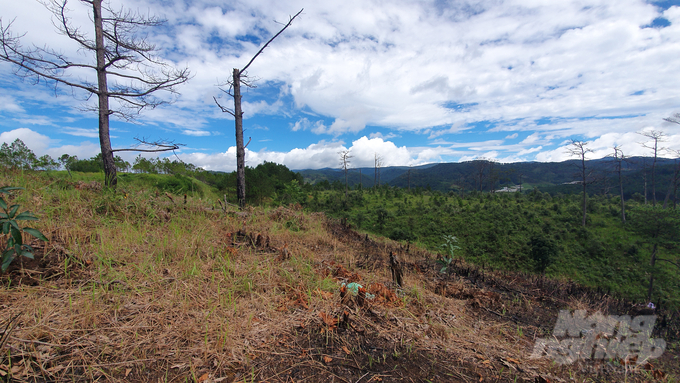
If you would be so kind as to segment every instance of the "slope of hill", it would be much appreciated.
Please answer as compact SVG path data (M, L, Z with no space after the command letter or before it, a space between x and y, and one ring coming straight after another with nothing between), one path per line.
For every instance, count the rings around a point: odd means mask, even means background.
M442 273L435 254L413 247L407 253L397 242L361 234L318 213L307 213L295 206L237 212L215 207L210 201L189 195L185 202L130 183L113 191L100 188L95 180L75 182L45 173L0 172L0 185L24 186L24 191L14 193L9 200L39 215L31 224L47 235L49 243L34 242L35 260L17 259L1 280L0 319L4 331L0 348L0 376L7 381L192 381L197 382L378 381L528 382L579 381L619 382L678 381L678 314L662 312L653 336L665 338L669 346L660 358L638 364L622 360L615 351L612 359L555 363L554 357L531 358L537 339L551 336L560 309L584 309L610 314L641 315L640 308L580 286L518 273L485 271L460 261L451 264L449 273ZM389 252L400 254L405 286L394 285L388 263ZM366 287L355 296L343 289L341 283L357 282Z

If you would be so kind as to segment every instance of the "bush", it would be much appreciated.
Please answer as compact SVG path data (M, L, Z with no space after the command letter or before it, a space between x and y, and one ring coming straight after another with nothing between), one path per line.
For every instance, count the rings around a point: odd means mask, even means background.
M156 186L159 190L167 192L178 195L194 192L196 192L201 196L203 191L195 187L192 179L178 174L171 177L166 177L161 179L157 182Z
M531 237L530 242L530 255L534 262L536 271L540 272L544 272L545 270L557 257L559 250L555 242L548 237L536 234Z
M17 221L34 221L38 219L31 213L27 211L18 214L20 205L16 204L9 206L4 198L0 197L0 207L4 212L0 214L0 219L1 233L4 235L9 235L2 254L1 261L1 269L4 273L16 257L22 256L33 259L33 250L31 246L23 243L22 233L26 233L46 242L47 238L38 230L28 227L20 227ZM10 191L24 189L17 187L2 187L0 190L0 195L5 194L9 194Z

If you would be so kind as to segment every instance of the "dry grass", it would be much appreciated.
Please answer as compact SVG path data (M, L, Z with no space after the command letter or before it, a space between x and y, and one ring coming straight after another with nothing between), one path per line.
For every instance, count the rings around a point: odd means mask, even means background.
M405 288L395 290L386 261L389 250L398 250L398 244L382 239L367 240L358 234L330 225L322 214L304 212L298 207L267 209L254 207L243 213L217 211L209 201L189 198L187 204L150 190L120 188L116 193L35 174L7 173L0 176L0 185L19 185L27 188L14 199L42 218L34 226L51 238L49 243L36 245L40 259L17 266L2 278L0 294L0 321L18 316L3 352L0 375L23 381L190 381L203 382L260 381L300 381L387 381L405 376L418 381L439 377L443 381L532 381L551 368L548 361L528 359L534 340L513 321L494 317L505 307L498 294L472 287L461 279L441 280L442 276L425 268L429 254L420 250L402 256L411 269L405 276ZM379 298L361 305L341 299L339 282L351 274Z

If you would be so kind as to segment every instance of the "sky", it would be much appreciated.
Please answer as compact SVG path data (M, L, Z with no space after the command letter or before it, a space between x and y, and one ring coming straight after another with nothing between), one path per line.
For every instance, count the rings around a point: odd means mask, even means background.
M292 169L340 167L340 151L351 150L350 167L373 167L376 155L382 158L383 166L408 166L486 158L504 162L535 161L562 161L570 158L565 148L572 139L589 142L589 159L610 155L618 144L626 156L653 155L643 132L660 131L666 135L660 147L680 151L680 126L663 120L680 111L680 1L628 0L485 0L474 1L272 0L225 1L206 0L110 0L111 7L165 18L164 25L146 29L143 36L156 46L158 60L178 68L188 67L193 76L173 94L156 93L169 103L140 113L134 121L111 120L111 139L113 148L131 148L137 138L174 141L185 145L171 155L209 170L232 171L236 168L234 119L216 106L213 97L226 106L234 104L222 88L234 68L242 68L264 44L298 11L305 10L248 68L247 75L254 88L242 88L247 166L254 166L265 161L281 163ZM38 155L92 157L99 152L97 113L90 110L97 98L65 87L16 76L14 66L0 61L0 143L21 139ZM38 0L0 0L0 19L27 46L50 47L76 62L93 63L94 58L56 30L49 11ZM68 3L70 21L85 34L93 35L90 9L82 1L72 0ZM96 73L81 70L64 74L78 81L93 81ZM138 154L120 152L131 163ZM677 157L669 150L659 155Z

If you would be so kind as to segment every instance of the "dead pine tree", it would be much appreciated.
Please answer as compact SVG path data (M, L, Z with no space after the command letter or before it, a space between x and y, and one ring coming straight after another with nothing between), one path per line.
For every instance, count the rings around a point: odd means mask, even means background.
M479 157L472 161L472 164L475 170L475 182L477 183L479 192L482 192L483 188L484 181L489 175L488 169L492 163L492 161L483 157Z
M581 164L579 169L580 177L580 182L582 185L582 211L583 215L582 222L583 227L586 227L587 209L587 187L591 174L587 172L586 165L586 155L592 151L592 149L587 148L588 142L573 140L567 149L568 154L578 157Z
M613 146L614 153L611 155L614 159L615 170L618 176L619 190L620 197L621 201L621 215L622 223L624 224L626 223L625 204L623 188L622 175L622 167L623 163L626 159L624 154L619 145Z
M380 185L380 170L383 165L383 157L375 153L374 160L375 177L374 182L374 188L375 186L379 187Z
M659 148L659 142L665 141L666 134L664 132L655 130L650 130L648 131L642 131L637 133L652 140L654 144L640 143L645 148L652 150L654 155L652 165L652 205L656 207L655 168L659 151L665 148Z
M220 89L233 98L235 108L231 109L225 107L218 102L217 98L213 97L214 101L221 110L232 115L235 119L235 130L237 153L237 195L238 203L241 209L245 208L246 196L245 167L245 147L243 137L243 115L241 103L242 99L241 90L241 84L254 89L254 85L247 80L247 75L245 72L253 62L264 50L267 46L292 24L293 20L301 14L304 9L301 9L298 13L289 18L288 23L283 26L275 35L268 40L242 69L234 68L232 74L232 78L225 83L218 86L230 85L228 90Z
M85 32L84 28L74 25L68 15L67 0L46 0L42 2L53 15L53 22L59 33L75 42L81 51L95 60L83 59L82 55L72 57L48 47L23 47L20 40L23 35L14 35L10 29L12 22L4 25L0 18L0 60L14 64L18 76L30 79L36 83L43 81L56 89L60 85L70 88L74 95L86 101L96 95L97 105L86 105L84 109L98 112L99 119L98 132L107 186L116 187L117 176L113 153L117 151L136 151L159 152L178 149L177 145L171 142L153 142L137 139L144 148L112 149L109 131L111 114L126 121L132 119L144 109L153 108L168 102L153 95L158 91L176 92L175 87L187 81L190 77L189 69L175 69L155 56L156 47L140 36L143 28L161 26L163 20L134 13L128 10L116 10L99 0L82 0L76 2L91 8L92 33ZM89 71L91 77L81 76Z
M350 160L352 157L350 154L350 150L343 150L338 153L340 156L340 163L344 172L345 182L345 197L347 200L348 196L348 172L349 168Z

